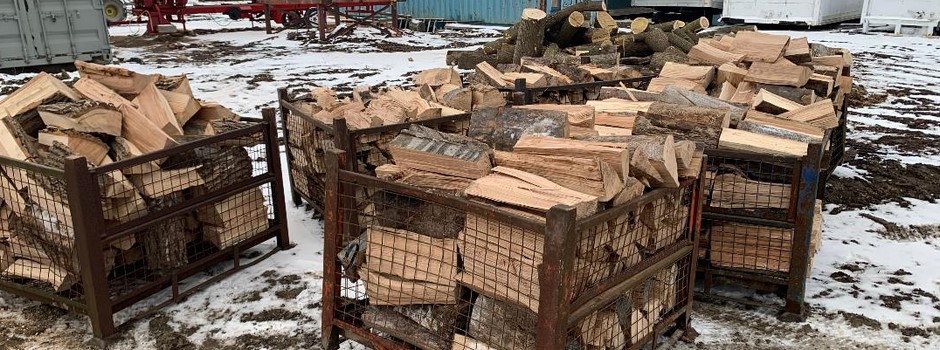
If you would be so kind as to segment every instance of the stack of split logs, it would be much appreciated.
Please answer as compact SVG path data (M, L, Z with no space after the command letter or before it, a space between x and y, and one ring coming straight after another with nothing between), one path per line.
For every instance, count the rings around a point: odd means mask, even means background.
M619 114L597 114L593 106L555 105L480 108L473 112L468 136L448 133L413 124L386 145L392 162L374 169L379 178L495 206L499 210L545 224L547 210L559 204L572 206L580 219L625 203L657 188L677 189L675 193L653 201L640 216L646 230L629 225L631 212L582 234L574 275L574 293L578 293L647 258L639 251L654 252L678 241L686 232L690 204L681 200L680 179L696 178L702 169L702 155L693 141L677 141L670 135L637 136L625 135L599 136L593 129L598 118L631 118ZM544 241L543 233L524 230L508 222L384 192L371 194L366 188L358 225L364 233L345 242L340 257L346 278L363 281L370 305L362 315L365 326L426 349L535 349L535 330L539 301L539 272ZM573 330L572 339L587 348L617 348L640 342L677 303L676 287L680 265L673 264L624 297L626 303L590 314ZM455 334L457 315L470 316L467 334ZM461 297L462 286L481 294L471 302Z
M247 126L235 113L219 104L195 100L186 77L139 74L125 69L76 61L81 78L71 86L48 74L41 73L0 102L0 156L60 169L70 156L83 156L91 168L169 148L184 142ZM0 174L0 276L11 279L42 281L56 291L68 290L77 282L80 269L74 249L75 236L64 179L45 175L27 168L5 163ZM252 160L244 147L259 143L259 139L230 140L231 146L213 149L210 156L179 162L170 157L104 173L97 174L102 193L84 193L99 199L105 223L127 222L159 209L181 203L189 193L216 189L252 176ZM115 265L132 264L143 259L151 271L170 270L187 264L187 244L196 239L208 240L221 250L268 227L267 212L260 189L254 189L202 208L191 216L163 221L136 234L128 235L103 248L107 273Z
M505 106L506 100L498 90L486 84L476 84L465 86L459 73L451 68L435 68L420 72L411 78L415 87L408 89L401 88L373 89L368 86L355 87L348 95L342 95L328 88L316 88L291 102L293 106L304 114L329 128L334 126L334 118L344 118L348 130L352 131L405 123L427 121L439 118L465 114L475 109ZM308 177L322 179L326 173L325 151L334 147L332 133L311 123L300 123L288 121L287 126L291 136L287 139L294 161L291 167L296 187L308 188ZM360 168L370 170L387 163L389 155L387 145L398 133L394 132L363 134L354 139ZM460 133L465 132L467 122L442 123L439 128L448 132Z
M678 139L694 140L704 147L749 152L757 155L801 157L807 155L809 143L820 144L828 150L831 133L844 132L844 125L840 124L845 97L852 85L850 51L808 42L806 38L795 38L734 28L740 31L723 30L705 35L683 56L665 61L657 78L652 79L646 91L617 88L604 88L600 95L603 100L587 102L599 111L633 111L637 117L631 129L634 135L672 134ZM788 272L793 231L729 223L712 229L711 263L720 266ZM766 180L767 174L755 174L753 169L737 169L732 165L723 165L720 174L708 172L707 176L712 188L709 205L718 208L766 210L790 210L792 187L788 180L781 183ZM817 222L812 241L819 242L820 230ZM791 178L786 174L776 174L779 180ZM810 252L815 252L815 243Z

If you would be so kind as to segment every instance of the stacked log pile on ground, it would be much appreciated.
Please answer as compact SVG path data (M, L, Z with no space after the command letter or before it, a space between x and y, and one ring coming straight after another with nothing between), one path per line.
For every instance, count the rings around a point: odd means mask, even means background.
M91 168L131 158L246 125L231 111L221 105L194 99L186 76L164 76L156 74L141 74L117 67L75 62L82 77L70 87L47 73L41 73L0 102L0 156L62 169L69 156L84 156ZM72 288L78 280L79 272L72 221L63 180L7 164L0 173L0 274L5 278L42 281L58 292ZM86 194L101 199L102 212L107 223L127 222L184 200L184 191L210 190L251 177L252 161L244 147L256 144L261 140L232 140L232 146L213 149L212 156L183 160L179 155L97 175L102 192ZM261 190L257 188L225 199L192 215L195 225L182 216L166 220L138 234L132 234L111 244L105 251L106 273L118 262L131 265L143 258L148 269L155 271L171 270L187 263L187 244L195 240L210 241L221 250L268 228L267 213Z
M580 219L642 196L648 189L680 187L679 179L696 178L701 168L701 154L696 154L694 142L676 142L672 136L598 136L596 132L572 136L572 128L594 131L596 116L593 106L536 105L515 107L486 108L474 111L468 136L446 133L413 124L387 144L392 162L375 168L379 178L415 186L429 191L466 198L544 224L547 211L559 203L574 207ZM388 193L375 195L359 217L365 236L349 243L340 255L348 278L363 280L371 304L365 325L425 349L449 348L451 344L482 344L492 348L533 348L539 301L539 272L544 241L542 233L521 229L509 223L471 213L453 213L445 207L411 201L407 207L407 219L389 210L404 203ZM619 237L621 245L611 249L615 229L629 231L626 216L597 228L578 246L580 263L574 275L576 294L643 259L639 246L654 252L678 240L688 221L688 207L677 198L669 196L648 205L642 216L650 228ZM593 315L582 322L574 340L587 345L602 342L605 336L620 339L624 344L640 340L655 322L675 305L676 274L664 274L660 282L674 288L659 288L636 299L621 316L614 312ZM435 331L409 315L421 304L434 304L456 314L470 315L468 334ZM390 216L409 220L420 217L436 217L438 222L460 222L456 228L424 230L423 225L406 225L407 229L385 227ZM480 294L471 305L461 305L455 285L468 288ZM362 260L348 258L364 247L366 252ZM422 272L416 272L400 266L419 266ZM649 325L632 322L642 315ZM400 239L390 239L386 231L392 231ZM380 275L362 274L382 270ZM418 251L424 257L412 257Z

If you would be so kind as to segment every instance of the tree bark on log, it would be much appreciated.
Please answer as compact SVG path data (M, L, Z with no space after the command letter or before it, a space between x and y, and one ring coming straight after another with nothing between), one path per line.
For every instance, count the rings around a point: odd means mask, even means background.
M671 46L662 52L656 52L651 57L650 68L656 70L661 70L666 62L685 63L689 62L689 56L676 47Z
M682 28L681 24L684 22L672 20L674 21L671 21L660 23L649 25L648 31L655 29L659 29L665 32L670 32L678 28Z
M658 28L651 28L646 32L635 36L635 39L642 39L653 51L658 52L662 52L666 50L672 46L669 41L669 39L665 33L665 32Z
M686 106L657 102L651 105L645 112L641 111L636 121L633 131L634 135L649 135L674 134L677 139L691 140L702 144L707 148L717 148L722 130L730 125L730 110L698 107L694 106Z
M714 30L704 31L697 35L701 38L711 38L719 35L723 35L735 33L742 31L757 31L757 27L754 25L733 25L731 26L725 26L713 29Z
M574 11L583 12L606 11L606 4L602 1L594 1L586 0L579 3L563 8L549 16L545 17L542 21L542 25L546 28L550 28L563 21L569 17ZM505 31L504 37L508 42L512 43L516 42L521 23L517 23Z
M687 30L693 33L706 28L710 27L710 21L705 17L700 17L699 19L689 22L681 29Z
M685 53L689 52L694 44L690 42L678 34L674 32L669 32L667 36L669 43L676 47L680 49Z
M452 66L456 66L461 69L474 69L476 65L483 62L487 62L495 66L497 63L497 57L494 55L486 55L483 51L478 49L479 50L451 50L446 53L446 64Z
M582 27L585 21L583 13L576 11L570 14L566 21L563 21L560 27L557 31L553 41L560 47L566 47L573 46L572 41L583 28Z
M522 57L538 57L544 49L543 44L544 40L545 28L541 22L546 16L545 12L537 9L528 8L523 10L522 20L519 23L519 27L515 45L515 49L513 57L513 63L519 64Z
M635 40L633 35L629 34L627 35L620 35L612 37L611 39L615 46L619 46L624 57L648 57L653 53L652 49L644 42Z

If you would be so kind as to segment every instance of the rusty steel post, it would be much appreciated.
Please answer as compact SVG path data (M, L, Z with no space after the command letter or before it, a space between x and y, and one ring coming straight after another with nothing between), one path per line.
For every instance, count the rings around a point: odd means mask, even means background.
M278 107L280 119L283 138L285 146L287 162L288 179L289 181L288 185L291 195L291 199L295 206L298 206L302 204L302 198L299 192L294 187L295 182L293 172L294 160L294 156L289 143L290 137L290 133L288 127L288 120L287 116L289 111L281 105L281 101L286 101L288 98L288 93L287 88L278 88Z
M345 118L334 118L333 127L333 134L334 144L336 148L347 153L346 159L342 169L354 172L358 172L358 164L355 158L357 152L355 140L352 139L348 125Z
M327 24L326 21L327 17L326 13L327 5L319 4L315 7L317 8L318 26L319 37L320 41L326 41L326 28Z
M539 302L536 338L536 349L564 349L567 337L567 327L573 288L573 268L577 243L577 236L575 230L577 218L575 208L564 205L556 205L549 210L546 217L545 239L543 249L543 262L538 268L539 282Z
M397 4L397 2L392 2L390 10L391 12L391 19L392 23L391 27L395 30L401 29L399 27L399 14Z
M274 108L266 108L262 110L263 118L268 127L264 138L266 142L266 156L268 159L268 172L274 175L272 186L272 198L274 206L274 212L278 227L278 232L277 241L279 249L286 250L292 248L289 236L286 213L286 201L284 193L284 188L280 155L280 147L277 136L277 129L276 114Z
M806 279L808 274L809 252L812 236L813 220L815 213L815 205L820 173L820 165L823 149L821 144L815 143L809 146L807 155L804 159L799 182L800 185L796 210L796 221L793 234L788 280L785 310L785 319L803 320L806 318L805 295Z
M338 241L344 230L343 209L340 203L340 187L338 176L340 165L345 162L346 154L340 150L327 150L326 154L327 174L326 172L324 215L324 243L323 266L324 272L322 291L322 348L329 350L338 349L340 329L335 325L336 313L341 301L340 297L341 273L337 256L339 249Z
M266 34L271 34L272 32L271 17L271 12L270 5L265 3L264 8L264 17Z
M67 197L71 214L75 240L75 246L79 265L85 303L95 337L102 339L113 335L116 331L114 323L106 270L100 233L104 226L104 219L100 197L101 192L95 173L88 168L88 162L84 157L70 156L65 160L64 169Z

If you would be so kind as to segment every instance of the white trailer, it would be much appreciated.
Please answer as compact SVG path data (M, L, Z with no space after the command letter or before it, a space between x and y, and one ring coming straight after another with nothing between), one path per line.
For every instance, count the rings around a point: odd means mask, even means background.
M896 34L902 34L902 27L908 26L918 28L921 34L929 35L934 33L940 22L940 1L936 0L865 0L862 16L863 31L868 32L872 27L885 26L892 26Z
M657 8L702 8L721 9L723 4L723 0L634 0L631 2L631 6Z
M840 22L860 19L864 0L724 0L724 6L722 22L729 23L770 24L788 24L812 26L820 26Z

